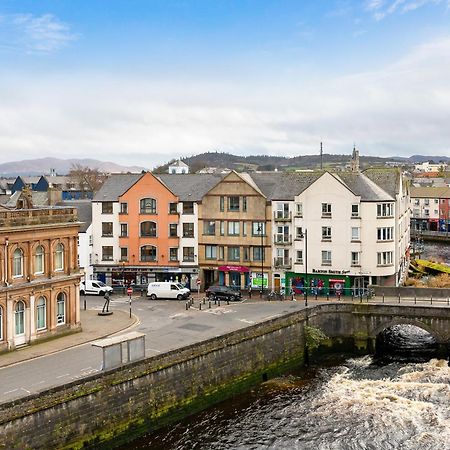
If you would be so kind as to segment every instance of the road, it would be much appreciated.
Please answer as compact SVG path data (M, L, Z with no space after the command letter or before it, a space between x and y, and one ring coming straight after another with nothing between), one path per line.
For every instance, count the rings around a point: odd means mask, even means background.
M151 356L213 337L304 308L304 302L238 302L227 305L223 301L220 307L213 304L211 310L206 303L200 311L197 306L186 310L184 301L151 301L145 298L140 298L132 302L132 312L139 317L139 323L132 329L146 334L146 356ZM17 363L0 369L1 386L0 391L0 404L96 373L101 370L102 351L88 343L80 346L30 360ZM129 306L127 297L114 297L111 302L111 310L120 309L128 311ZM102 309L103 299L96 297L87 297L88 309Z

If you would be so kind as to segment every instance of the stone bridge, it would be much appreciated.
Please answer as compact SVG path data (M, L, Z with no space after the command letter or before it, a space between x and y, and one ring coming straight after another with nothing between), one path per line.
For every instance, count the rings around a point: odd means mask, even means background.
M309 324L319 327L329 336L334 343L343 343L347 341L363 352L373 352L375 348L376 336L385 329L397 324L408 324L416 326L430 333L437 340L442 356L448 356L450 348L450 307L434 306L413 306L378 304L360 304L339 304L321 305L310 309L308 318Z

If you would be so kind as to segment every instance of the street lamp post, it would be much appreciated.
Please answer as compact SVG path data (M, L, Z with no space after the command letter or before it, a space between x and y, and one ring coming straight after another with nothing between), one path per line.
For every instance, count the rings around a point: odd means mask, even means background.
M263 226L261 222L258 227L258 231L260 235L261 239L261 279L260 294L260 298L262 298L263 294L264 274L264 253L263 234Z
M308 260L308 254L307 235L307 230L305 229L303 233L303 234L305 238L305 306L308 306L308 285L309 287L308 280L308 264L307 266Z

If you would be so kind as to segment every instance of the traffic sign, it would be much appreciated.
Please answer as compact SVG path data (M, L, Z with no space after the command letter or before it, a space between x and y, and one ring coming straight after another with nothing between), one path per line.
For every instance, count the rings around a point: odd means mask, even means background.
M128 288L127 289L127 294L130 295L133 293L133 289L130 287Z

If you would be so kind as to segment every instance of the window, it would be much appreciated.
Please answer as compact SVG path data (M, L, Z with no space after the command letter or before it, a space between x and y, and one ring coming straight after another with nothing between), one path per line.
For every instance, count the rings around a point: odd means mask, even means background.
M112 214L113 212L113 202L102 202L102 214Z
M253 261L260 261L260 262L264 260L264 247L259 246L255 246L254 248L253 246Z
M128 235L128 224L126 223L121 223L120 226L120 237L127 237Z
M120 247L120 260L123 261L128 261L128 248L126 247Z
M4 340L3 339L3 308L4 307L0 306L0 341Z
M296 238L297 240L302 239L303 239L304 235L303 232L302 227L296 227Z
M178 261L178 248L170 248L169 251L169 260L172 261Z
M242 198L242 208L243 212L246 212L247 210L247 198L248 197L244 196Z
M425 199L424 200L424 204L425 206L429 206L430 202L428 198L427 198Z
M220 260L224 260L224 246L219 246L218 249L218 259Z
M351 265L354 266L359 266L360 264L360 252L351 252Z
M331 227L322 227L322 240L329 241L331 240Z
M322 203L322 217L327 217L327 218L331 217L331 212L332 212L331 208L331 204L327 203Z
M239 196L229 196L228 199L228 211L239 211L240 207L239 209L240 200Z
M102 260L105 261L112 261L113 259L113 247L111 246L102 246Z
M58 294L57 299L57 325L65 324L66 322L65 312L66 306L66 299L65 294L61 292L61 293Z
M122 202L120 204L120 214L128 214L128 203Z
M242 224L242 234L243 236L247 236L247 222L243 221Z
M352 204L351 207L351 217L359 217L359 204Z
M420 204L420 203L419 199L415 199L414 202L414 206L419 206Z
M351 240L354 241L359 241L360 239L360 228L358 227L351 227Z
M35 274L40 274L44 273L44 249L42 245L39 245L36 249L35 253L34 264L34 270Z
M102 236L105 237L112 237L113 235L113 223L111 222L102 222Z
M21 249L17 248L13 253L12 275L14 277L22 277L23 275L23 253Z
M36 311L36 328L37 330L41 330L46 328L46 301L44 297L40 297L37 302Z
M277 203L276 207L275 216L276 219L285 219L289 218L289 204L287 203Z
M186 238L193 238L194 236L194 223L183 223L183 237Z
M220 201L220 205L219 206L220 212L223 212L224 210L224 196L220 196L219 203Z
M189 202L183 202L183 214L194 214L194 203L191 201L187 201Z
M240 261L240 247L238 246L229 246L228 249L228 260L233 261Z
M194 251L194 247L183 247L183 261L188 262L194 262L195 258Z
M243 260L245 261L249 261L250 259L250 247L246 246L244 246L243 249Z
M157 250L155 246L149 245L145 245L141 247L140 252L140 260L143 262L152 262L156 261L157 255Z
M228 235L231 236L235 236L239 235L240 231L240 222L238 221L229 221L228 224Z
M301 250L297 250L296 253L296 263L301 264L303 264L303 251Z
M18 301L15 306L14 311L15 331L15 335L23 335L25 331L25 325L24 321L25 317L25 305L23 301Z
M55 248L54 261L54 270L57 271L62 271L64 268L64 247L62 243L58 243Z
M225 223L224 221L220 221L220 234L222 237L225 233Z
M93 244L93 236L91 235L89 235L89 245L92 246Z
M145 198L140 200L140 214L156 214L157 210L156 204L156 200L152 198Z
M429 216L429 209L424 209L424 214L425 216Z
M393 240L393 227L383 227L381 228L377 228L377 240L380 241L388 241Z
M332 263L331 255L331 251L322 251L322 265L325 266L330 266Z
M143 237L156 237L157 235L157 226L155 222L151 221L144 221L146 222L141 222L140 227L140 236Z
M206 245L205 248L205 258L208 259L216 259L217 255L217 247L214 245Z
M393 204L391 203L380 203L382 204L377 204L377 217L392 217L393 215Z
M255 236L261 236L261 235L265 236L265 222L252 222L252 235Z
M170 224L169 225L169 237L178 237L178 224L174 223Z
M439 200L438 199L434 199L434 203L437 204L439 203Z
M177 214L178 212L177 207L177 203L175 202L170 202L169 205L169 214Z
M391 265L392 265L393 257L393 252L391 251L388 251L384 252L378 252L377 255L377 262L378 266Z
M210 221L207 220L203 221L203 234L206 235L215 235L215 222L214 220Z
M301 217L303 216L303 207L302 203L296 203L296 216Z

